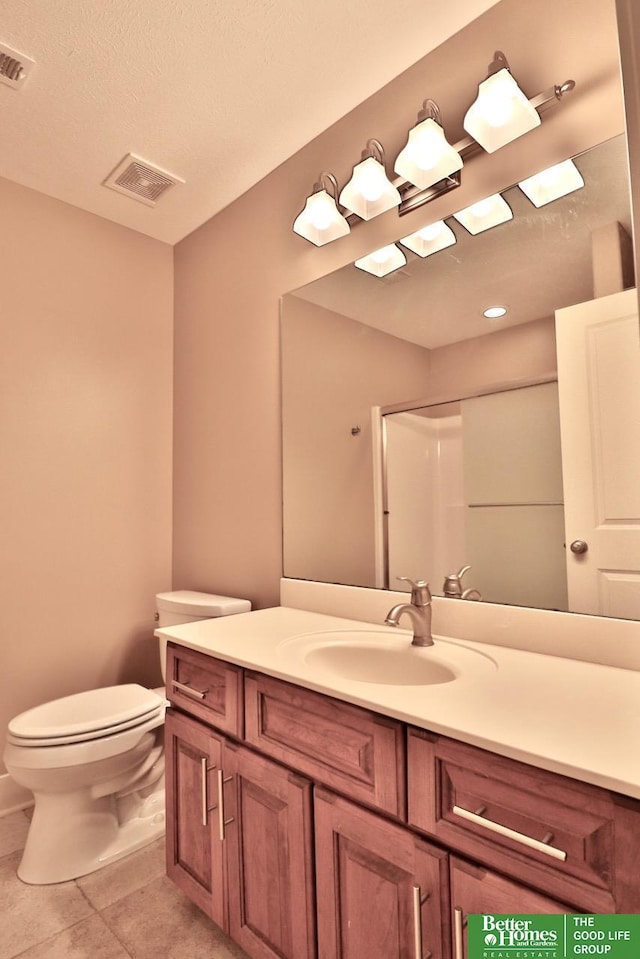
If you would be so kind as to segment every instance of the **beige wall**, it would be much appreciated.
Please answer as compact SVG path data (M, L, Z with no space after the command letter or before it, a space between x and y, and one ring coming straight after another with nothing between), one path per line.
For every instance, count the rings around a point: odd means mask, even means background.
M375 587L373 446L371 416L372 408L423 395L429 379L429 351L291 295L283 302L282 331L283 394L282 399L283 432L284 572L286 576ZM355 435L350 431L357 426L361 431Z
M250 598L258 607L277 604L281 562L280 390L278 348L278 297L282 294L455 210L623 130L614 3L598 0L504 0L303 149L236 202L183 241L176 249L176 337L174 586L221 590ZM462 186L456 192L404 217L400 223L395 210L358 227L349 236L318 250L291 233L291 225L320 170L331 170L343 185L369 136L381 138L390 158L399 152L426 96L438 101L452 139L462 136L462 119L497 45L505 51L520 85L531 95L569 78L577 80L577 90L547 111L541 127L496 153L478 155L464 167Z
M0 537L0 729L16 712L60 695L121 681L155 682L159 678L152 635L155 591L170 588L171 512L172 248L28 189L0 179L0 276L0 383Z

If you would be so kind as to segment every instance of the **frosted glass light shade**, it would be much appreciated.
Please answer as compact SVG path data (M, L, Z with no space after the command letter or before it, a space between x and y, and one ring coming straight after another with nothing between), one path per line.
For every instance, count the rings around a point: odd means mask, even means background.
M441 220L436 222L398 241L422 258L426 257L455 244L457 239L450 227Z
M325 190L323 189L310 195L307 199L304 208L295 220L293 226L293 231L317 246L321 246L351 232L349 224L339 211L335 199Z
M397 174L420 189L424 189L462 169L463 161L459 154L447 141L442 127L432 118L427 118L416 125L409 132L407 143L396 159L394 169Z
M553 166L535 175L520 182L518 186L534 205L538 208L552 201L584 187L584 181L573 161L569 159Z
M352 177L342 190L339 200L341 204L364 220L368 220L400 204L401 200L399 192L388 179L383 164L373 156L369 156L354 167Z
M454 214L455 218L473 235L477 234L512 219L513 214L511 209L500 193L486 198Z
M487 152L491 153L540 125L540 117L535 109L529 102L508 70L504 67L479 84L478 96L465 115L463 127Z
M394 243L379 249L368 255L355 261L354 265L358 268L378 277L382 277L406 264L406 258L402 252Z

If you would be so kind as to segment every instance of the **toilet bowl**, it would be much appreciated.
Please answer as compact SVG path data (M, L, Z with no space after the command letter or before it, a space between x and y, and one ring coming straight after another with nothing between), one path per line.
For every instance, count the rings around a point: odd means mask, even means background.
M165 833L163 727L166 704L164 689L150 690L134 683L85 691L37 706L15 717L8 725L4 758L8 772L17 783L33 791L35 803L34 812L18 874L24 882L32 884L58 883L85 875L140 848ZM251 610L248 601L188 591L157 594L158 625L181 623ZM165 643L161 641L161 664L164 679Z

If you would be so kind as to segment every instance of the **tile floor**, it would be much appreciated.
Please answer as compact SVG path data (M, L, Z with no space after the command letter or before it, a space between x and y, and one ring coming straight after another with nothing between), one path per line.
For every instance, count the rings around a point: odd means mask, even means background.
M164 840L159 840L124 859L88 876L58 885L32 886L21 883L16 874L29 823L26 812L16 812L0 819L0 959L162 959L247 959L246 955L166 878L164 864Z

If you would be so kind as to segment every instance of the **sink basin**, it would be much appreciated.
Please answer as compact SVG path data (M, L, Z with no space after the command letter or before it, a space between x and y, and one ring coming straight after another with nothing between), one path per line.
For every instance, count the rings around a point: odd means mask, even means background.
M433 647L414 647L405 633L400 636L391 635L390 630L337 630L323 633L304 634L280 644L279 652L324 675L364 683L417 686L442 684L452 682L465 675L497 667L495 662L485 654L452 641L436 638Z

